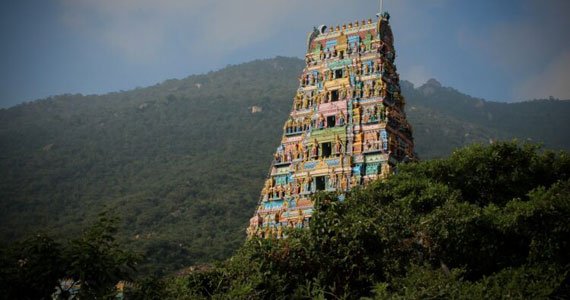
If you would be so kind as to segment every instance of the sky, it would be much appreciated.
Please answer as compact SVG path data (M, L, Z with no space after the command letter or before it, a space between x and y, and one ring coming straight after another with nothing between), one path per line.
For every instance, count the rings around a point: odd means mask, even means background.
M336 25L374 17L379 8L379 1L361 0L73 0L20 0L1 2L0 10L0 107L9 107L22 102L65 93L99 94L148 86L173 78L182 78L257 59L285 56L304 57L307 33L320 24ZM396 64L402 78L420 86L431 77L466 94L494 101L517 101L551 96L570 100L570 0L492 0L470 1L446 0L384 0L384 9L390 13L397 54Z

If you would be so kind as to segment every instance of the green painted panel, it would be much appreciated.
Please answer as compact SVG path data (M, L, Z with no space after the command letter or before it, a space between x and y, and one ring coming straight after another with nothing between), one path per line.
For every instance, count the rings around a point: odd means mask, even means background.
M331 69L337 69L343 67L347 65L351 65L352 63L352 59L345 59L343 60L335 61L328 64L328 67Z
M315 130L311 132L311 138L317 138L317 139L325 137L336 137L337 135L342 139L344 139L346 135L346 126L337 126L339 127L328 128L319 130Z
M275 183L278 185L284 185L288 183L287 178L288 180L288 176L286 175L280 175L275 177Z
M365 162L368 163L374 163L381 162L382 160L382 156L380 155L366 155L365 158Z
M366 169L365 174L368 175L374 175L379 173L380 168L380 164L378 163L373 163L369 164L366 164Z

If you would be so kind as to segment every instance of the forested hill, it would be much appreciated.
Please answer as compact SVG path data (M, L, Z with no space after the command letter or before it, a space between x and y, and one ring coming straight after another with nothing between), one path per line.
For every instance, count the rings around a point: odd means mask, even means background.
M280 138L283 124L291 107L299 73L305 63L297 58L278 58L255 61L180 80L171 80L149 87L97 96L63 95L0 110L0 239L5 244L40 229L52 232L62 238L73 236L104 207L119 214L123 223L122 238L132 247L146 254L148 261L142 269L170 271L192 264L228 257L243 241L245 226L255 207L262 182L268 170L272 154ZM569 129L570 101L535 101L512 104L494 103L472 98L432 81L416 89L410 83L402 82L410 121L414 127L417 151L421 158L444 156L457 147L477 141L487 143L493 139L529 139L555 149L570 149ZM261 107L261 112L252 113L253 106Z
M124 225L125 238L136 248L148 253L151 265L176 269L199 261L225 257L243 242L245 225L257 203L260 187L269 168L273 149L280 139L282 125L291 107L291 100L302 64L299 59L279 58L271 60L258 61L180 80L170 80L156 86L100 96L63 95L0 111L0 146L2 150L0 161L0 223L2 240L7 241L37 229L55 230L63 237L74 234L106 206L120 214ZM256 105L262 107L262 113L252 114L249 108Z
M477 141L486 142L497 139L509 139L516 138L520 140L541 143L546 147L552 149L570 149L570 137L567 133L570 128L570 101L552 100L537 100L515 103L504 103L487 101L471 97L449 87L442 87L440 83L432 79L425 84L415 89L410 83L402 82L403 91L408 103L407 107L409 118L415 130L416 149L422 158L438 157L449 154L455 148Z

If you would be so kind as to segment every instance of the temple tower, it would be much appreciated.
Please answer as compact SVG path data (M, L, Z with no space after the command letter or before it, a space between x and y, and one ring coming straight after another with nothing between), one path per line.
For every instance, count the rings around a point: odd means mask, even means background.
M412 131L404 111L405 100L400 93L399 77L394 63L395 53L388 13L382 13L376 22L364 20L332 27L320 26L308 34L306 65L299 79L299 87L294 98L291 112L284 126L282 140L275 153L270 172L262 190L259 205L248 227L248 236L281 237L285 227L306 227L313 211L311 195L319 191L336 191L342 193L356 186L364 185L374 180L384 178L393 172L395 163L414 158Z

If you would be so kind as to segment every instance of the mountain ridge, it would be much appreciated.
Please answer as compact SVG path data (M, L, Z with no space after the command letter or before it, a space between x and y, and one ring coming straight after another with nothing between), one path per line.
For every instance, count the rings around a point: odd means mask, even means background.
M169 272L188 265L227 257L244 241L246 224L256 204L274 149L278 144L304 62L296 58L278 57L231 66L210 73L169 80L149 87L100 95L60 95L0 110L0 168L3 180L0 184L0 242L7 243L39 229L51 231L61 238L75 234L104 207L116 212L122 219L123 239L132 247L146 254L148 260L142 271ZM564 134L570 127L565 117L570 111L570 102L555 102L548 100L504 104L478 100L450 88L431 86L433 93L424 94L421 87L415 88L408 82L402 82L402 93L406 97L408 118L413 125L417 151L422 159L443 157L462 145L500 139L542 140L551 149L570 149L570 140ZM249 109L258 105L263 111L253 114ZM537 126L527 129L529 121Z

